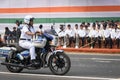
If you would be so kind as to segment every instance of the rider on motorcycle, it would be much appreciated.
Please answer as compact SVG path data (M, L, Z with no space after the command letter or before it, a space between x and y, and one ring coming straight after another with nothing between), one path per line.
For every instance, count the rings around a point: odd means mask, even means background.
M65 54L63 50L57 50L55 49L57 45L57 40L58 42L57 36L55 36L51 34L49 34L49 31L53 31L53 27L52 29L45 32L40 32L39 30L39 34L35 40L32 40L33 36L35 35L37 31L34 30L33 23L34 18L31 16L26 16L24 19L24 23L25 23L22 29L21 30L21 34L19 42L19 45L17 44L14 45L14 44L6 46L6 48L1 48L0 50L5 58L5 62L2 62L1 64L6 66L9 71L12 72L18 73L22 71L25 68L29 70L34 70L42 68L46 68L48 67L53 73L54 74L59 75L63 75L67 73L70 70L71 64L69 57ZM28 51L21 48L18 46L20 46L26 49L29 49L29 53ZM45 52L45 56L44 54ZM31 55L28 55L29 54Z
M26 17L25 15L24 22L25 23L22 29L21 30L21 34L19 42L19 44L22 48L29 49L31 62L32 65L37 65L38 64L36 60L35 46L32 44L32 39L34 35L35 35L37 31L36 32L33 26L33 23L34 17L30 16L32 15L27 15Z

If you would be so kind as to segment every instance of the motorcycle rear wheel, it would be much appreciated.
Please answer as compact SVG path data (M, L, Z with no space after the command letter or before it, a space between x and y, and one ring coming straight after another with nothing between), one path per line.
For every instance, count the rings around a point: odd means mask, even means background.
M59 53L56 54L51 56L49 60L49 68L53 74L58 75L64 75L65 74L70 70L71 64L70 58L64 53L59 52Z
M24 69L22 67L18 67L7 65L6 64L6 68L11 72L15 73L19 73ZM9 57L6 57L5 62L9 63L18 64L20 64L13 61L11 61Z

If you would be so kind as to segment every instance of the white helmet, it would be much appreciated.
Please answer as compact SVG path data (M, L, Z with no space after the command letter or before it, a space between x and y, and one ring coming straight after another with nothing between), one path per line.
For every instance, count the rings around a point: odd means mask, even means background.
M28 15L24 17L24 22L28 24L29 24L30 20L35 18L30 15Z

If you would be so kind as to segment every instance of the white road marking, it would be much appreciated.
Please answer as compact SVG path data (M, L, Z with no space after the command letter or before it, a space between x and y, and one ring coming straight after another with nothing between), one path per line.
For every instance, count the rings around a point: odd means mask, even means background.
M34 74L20 73L16 73L4 72L0 72L0 74L11 75L18 75L22 76L20 75L24 76L28 76L39 77L43 77L56 78L66 78L70 79L68 78L72 79L70 78L77 79L91 79L96 80L94 79L101 80L115 80L115 78L107 78L97 77L93 77L79 76L64 76L52 75L48 75L38 74Z
M112 80L120 80L120 78L116 79L109 79Z
M101 55L104 56L102 55L109 56L120 56L120 54L118 53L110 54L112 53L108 54L110 53L98 53L94 52L96 53L92 52L93 53L85 52L66 52L67 54L74 55L99 55L97 56Z
M93 60L102 60L106 61L104 60L111 61L120 61L120 59L112 59L100 58L90 58Z
M103 58L71 58L71 59L76 61L77 60L96 60L109 61L120 61L120 59L113 59L107 58L109 59Z
M106 63L110 63L112 61L103 61L101 60L97 61L97 60L94 62Z

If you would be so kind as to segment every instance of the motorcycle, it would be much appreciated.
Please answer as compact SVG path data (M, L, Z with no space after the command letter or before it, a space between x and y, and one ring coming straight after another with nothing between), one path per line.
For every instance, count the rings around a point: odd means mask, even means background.
M30 63L30 58L29 51L26 49L24 49L17 44L10 44L5 47L1 47L0 49L0 53L5 57L5 62L2 62L1 64L6 66L9 71L11 72L18 73L22 71L23 69L34 70L44 68L49 68L53 74L58 75L63 75L65 74L70 70L71 64L70 58L65 53L63 50L56 50L56 46L58 41L58 37L53 35L51 36L50 37L47 33L47 36L46 34L44 39L43 37L42 39L38 41L38 40L33 41L33 43L35 46L35 51L37 56L36 58L38 63L40 63L34 66L31 66ZM51 38L53 38L52 43L53 44L47 44L51 42ZM46 49L45 47L47 47L47 51Z

